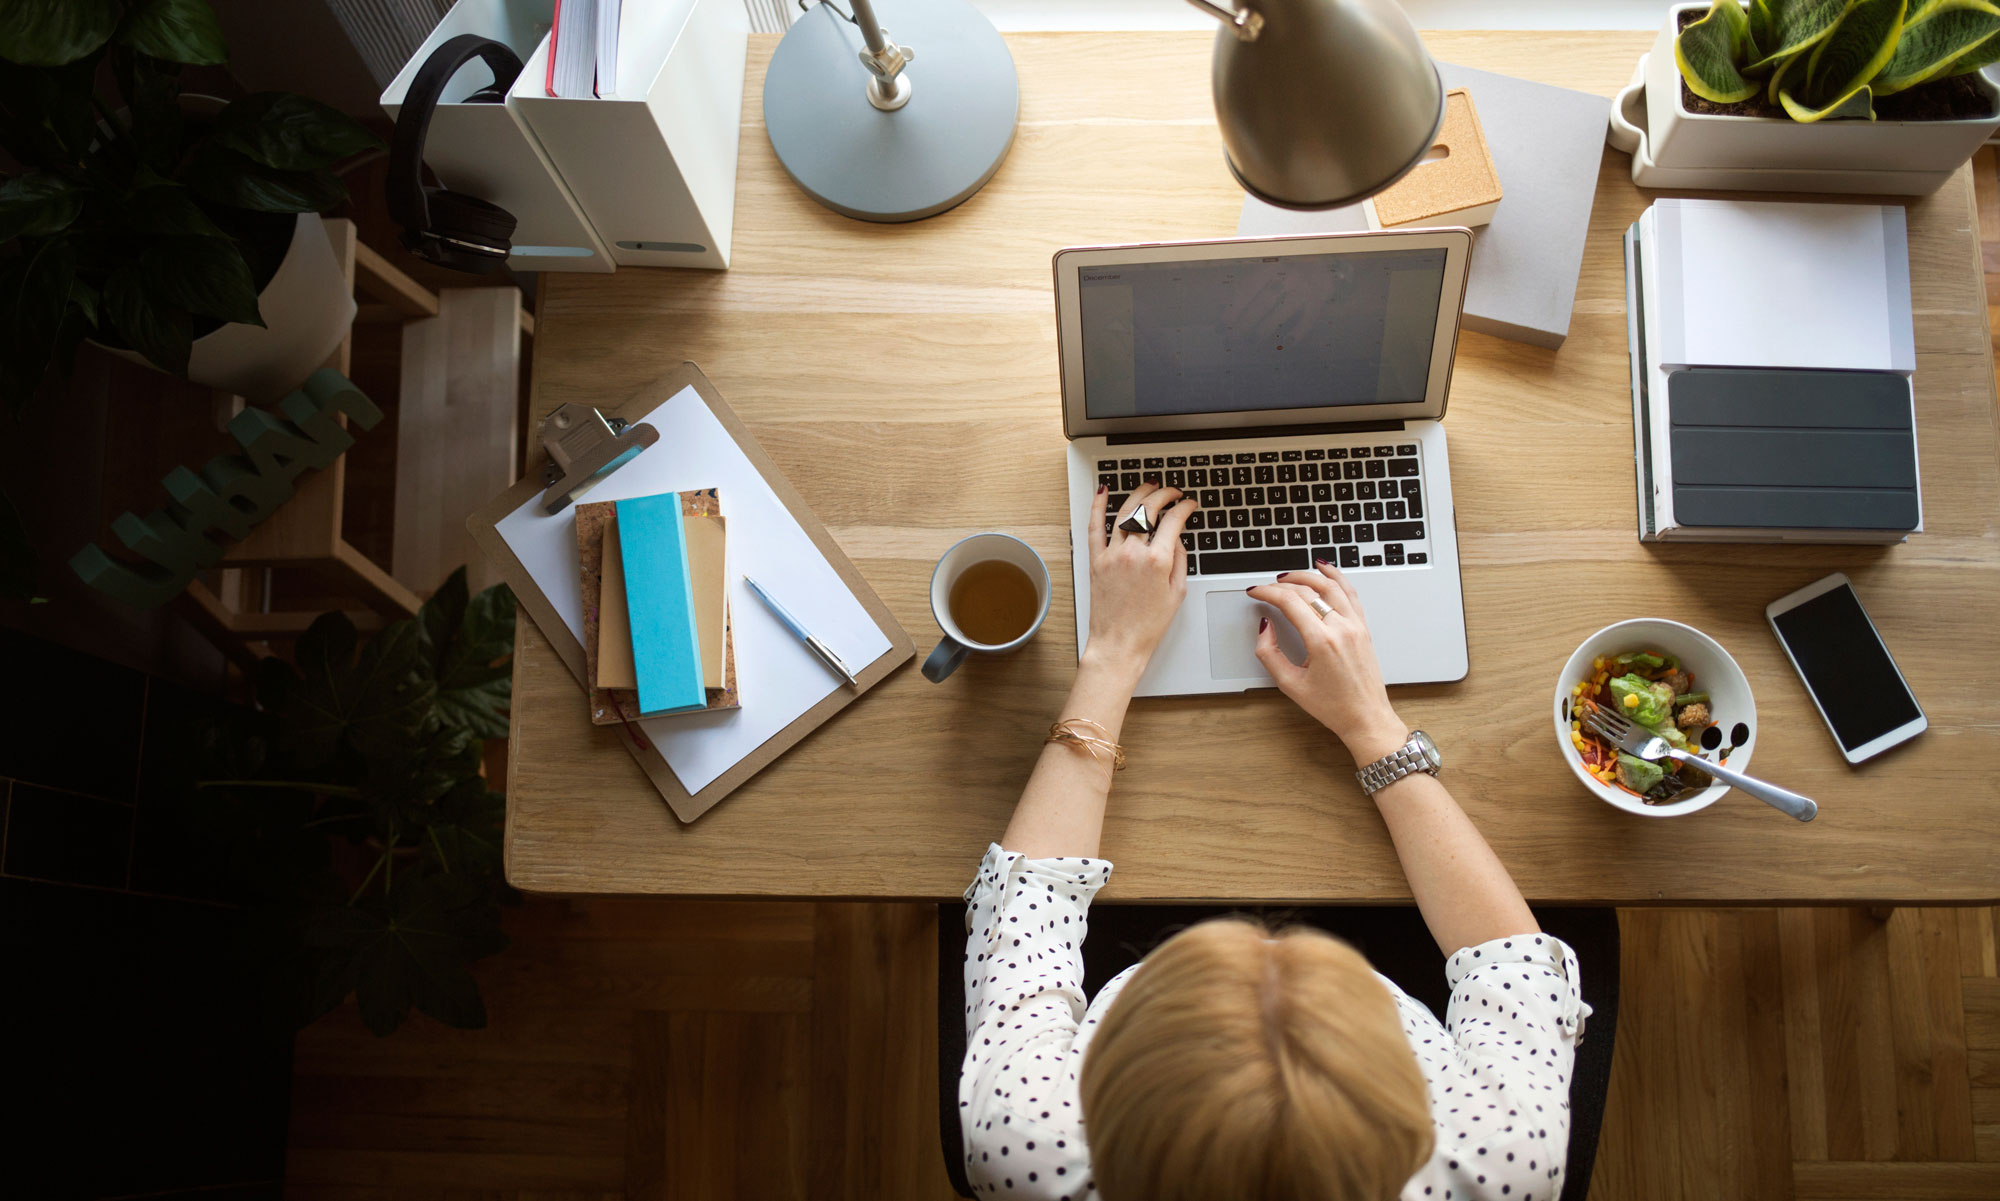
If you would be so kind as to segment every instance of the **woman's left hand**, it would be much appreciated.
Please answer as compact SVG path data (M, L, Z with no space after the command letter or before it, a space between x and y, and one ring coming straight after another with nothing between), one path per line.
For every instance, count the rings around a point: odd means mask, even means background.
M1090 582L1090 624L1084 656L1127 671L1134 679L1142 672L1180 607L1186 593L1186 553L1180 537L1188 516L1199 507L1193 497L1149 481L1133 491L1116 517L1121 522L1143 505L1151 515L1154 531L1150 538L1113 527L1108 538L1103 534L1108 499L1104 488L1100 487L1093 504L1089 528Z

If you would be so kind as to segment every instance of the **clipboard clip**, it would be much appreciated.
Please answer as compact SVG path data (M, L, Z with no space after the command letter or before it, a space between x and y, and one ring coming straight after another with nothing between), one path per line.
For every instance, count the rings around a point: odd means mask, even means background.
M658 441L658 430L646 423L630 425L621 417L606 417L593 406L564 403L542 420L537 432L548 459L543 470L544 491L540 504L544 515L556 514L631 459Z

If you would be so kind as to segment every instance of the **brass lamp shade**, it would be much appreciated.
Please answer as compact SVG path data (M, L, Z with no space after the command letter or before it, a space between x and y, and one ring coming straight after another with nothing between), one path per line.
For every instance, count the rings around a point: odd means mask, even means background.
M1422 160L1442 125L1445 93L1435 65L1410 22L1394 0L1238 0L1235 10L1197 0L1197 6L1230 19L1217 33L1212 72L1214 103L1229 166L1246 191L1271 204L1288 209L1325 209L1359 201L1388 187Z

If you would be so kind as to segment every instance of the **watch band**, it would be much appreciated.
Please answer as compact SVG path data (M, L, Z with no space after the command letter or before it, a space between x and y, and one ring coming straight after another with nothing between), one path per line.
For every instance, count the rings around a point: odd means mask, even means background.
M1414 734L1402 747L1357 770L1355 776L1365 794L1370 796L1398 780L1419 772L1435 775L1435 770L1425 758Z

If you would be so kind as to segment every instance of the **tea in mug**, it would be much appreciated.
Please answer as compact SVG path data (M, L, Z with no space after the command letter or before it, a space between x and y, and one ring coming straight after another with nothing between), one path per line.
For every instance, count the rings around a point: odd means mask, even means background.
M994 646L1007 644L1027 633L1040 615L1040 597L1037 585L1024 569L1007 560L989 560L969 565L952 584L947 603L952 620L965 637L981 645Z

